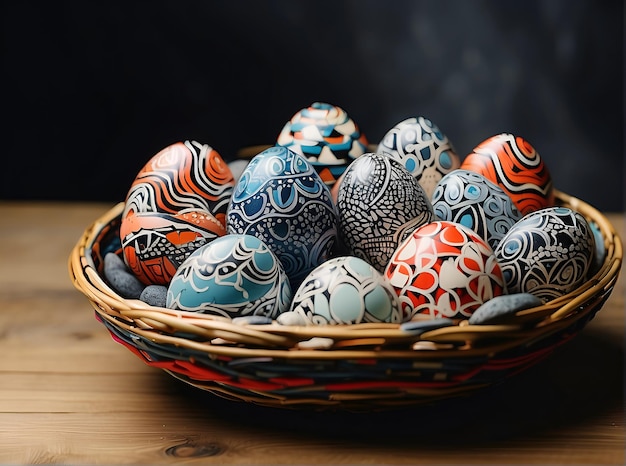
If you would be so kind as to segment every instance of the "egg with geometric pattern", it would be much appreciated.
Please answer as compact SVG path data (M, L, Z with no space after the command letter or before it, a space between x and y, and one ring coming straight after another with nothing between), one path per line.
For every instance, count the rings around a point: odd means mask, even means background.
M477 308L492 298L506 293L505 281L496 257L488 243L472 230L458 223L443 221L434 221L415 230L396 250L385 270L385 276L397 293L403 310L403 314L411 317L424 315L434 318L441 317L455 319L464 319L470 317Z
M120 227L120 237L124 262L136 277L146 285L167 285L175 274L178 268L194 250L226 234L225 226L207 211L196 210L176 213L146 212L130 213L122 219Z
M558 206L546 208L530 213L514 224L508 233L503 238L494 252L500 264L509 292L514 293L529 293L538 297L544 302L557 298L574 290L585 280L595 258L596 250L594 233L586 219L579 213L567 207Z
M228 318L244 317L255 315L273 318L288 309L291 299L291 288L285 272L280 262L269 248L258 238L248 235L225 235L199 248L190 255L180 267L172 279L167 289L166 308L215 315Z
M305 157L318 173L321 179L329 186L333 185L351 161L363 154L367 150L368 141L354 120L341 107L322 102L314 102L309 106L298 111L284 126L278 136L276 144L289 149Z

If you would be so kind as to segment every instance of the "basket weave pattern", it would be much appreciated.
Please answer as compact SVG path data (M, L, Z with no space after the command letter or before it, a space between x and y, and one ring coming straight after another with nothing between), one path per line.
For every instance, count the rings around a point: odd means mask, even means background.
M117 205L87 228L72 251L69 260L69 271L75 287L85 295L95 311L97 319L107 328L114 340L125 346L150 366L160 368L196 387L230 399L278 407L377 409L429 402L466 393L490 385L531 366L577 334L595 315L609 296L618 278L622 259L622 243L613 227L600 212L578 199L557 190L557 203L578 211L597 226L604 239L606 253L603 263L595 275L573 292L540 306L519 312L507 323L495 325L469 325L466 320L458 325L430 330L406 328L396 324L364 324L340 326L286 326L275 323L258 325L239 323L215 316L153 307L141 301L121 298L107 283L103 276L103 258L109 252L120 253L119 228L123 202ZM321 337L327 345L321 348L314 345Z

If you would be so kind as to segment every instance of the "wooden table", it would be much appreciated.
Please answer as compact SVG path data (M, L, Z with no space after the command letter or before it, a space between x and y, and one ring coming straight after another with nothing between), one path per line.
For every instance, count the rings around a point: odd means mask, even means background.
M97 204L0 202L0 463L129 464L195 463L208 464L625 464L624 391L624 278L620 280L609 301L583 332L538 365L492 389L434 407L419 407L377 414L332 413L283 410L228 401L189 386L156 369L147 366L122 346L113 342L103 326L97 322L86 298L72 287L67 270L67 257L83 229L112 206ZM624 216L613 214L608 217L625 238Z

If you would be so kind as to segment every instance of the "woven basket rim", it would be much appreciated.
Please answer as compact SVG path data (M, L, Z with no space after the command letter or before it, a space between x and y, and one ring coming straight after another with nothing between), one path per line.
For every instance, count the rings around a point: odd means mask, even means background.
M469 325L465 320L458 325L424 332L417 336L401 329L399 324L373 324L310 326L288 326L275 323L259 325L239 324L218 316L173 310L151 306L141 301L121 297L111 288L97 271L91 253L99 234L121 215L124 203L119 203L106 212L88 227L73 248L68 261L69 270L74 286L88 298L97 313L112 324L160 343L171 344L216 355L235 357L276 356L287 358L332 358L336 359L365 358L418 358L430 359L449 356L463 351L464 356L484 355L523 344L565 327L586 313L584 303L597 296L603 296L612 288L619 275L622 258L622 243L615 229L605 216L585 202L555 189L555 198L563 205L569 206L597 224L605 241L606 257L595 275L574 291L540 306L520 312L515 323L503 325ZM298 343L315 338L328 338L339 344L331 350L298 349ZM397 344L417 339L434 344L425 351L395 349ZM210 343L216 339L236 342L239 346ZM196 335L195 339L180 337L181 333ZM536 324L528 327L529 322Z

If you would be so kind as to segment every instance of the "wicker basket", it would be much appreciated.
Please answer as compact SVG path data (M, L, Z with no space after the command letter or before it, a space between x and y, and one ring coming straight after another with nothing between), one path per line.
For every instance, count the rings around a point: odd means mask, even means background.
M251 402L267 406L325 409L375 410L435 401L468 393L495 383L536 363L579 332L596 313L610 295L618 278L622 257L622 244L614 228L602 214L588 204L564 193L556 191L557 202L581 213L601 232L606 250L604 261L595 275L575 291L541 306L519 312L509 323L496 325L469 325L466 320L459 325L431 330L407 328L396 324L370 324L306 327L271 324L242 324L218 317L149 306L142 301L123 299L104 280L102 270L105 253L120 251L118 232L123 203L118 204L87 229L74 248L69 259L69 271L75 287L87 297L95 310L97 319L105 325L115 341L125 346L150 366L159 368L196 387L233 400ZM328 344L322 348L314 346L320 339Z

